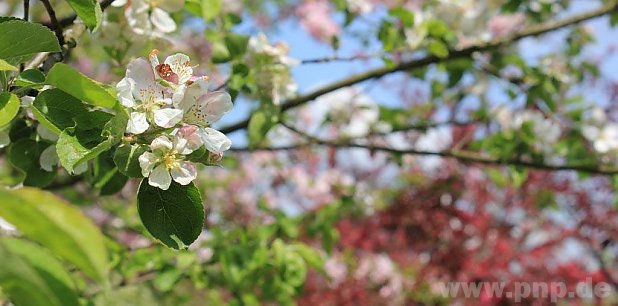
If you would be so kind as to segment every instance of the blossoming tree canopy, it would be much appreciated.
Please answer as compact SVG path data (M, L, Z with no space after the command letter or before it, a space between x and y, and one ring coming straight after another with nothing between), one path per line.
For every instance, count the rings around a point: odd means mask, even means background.
M568 291L584 282L612 289L591 296L573 295L563 302L618 304L618 214L616 197L618 149L617 1L473 0L301 0L297 1L201 0L5 0L0 3L0 304L23 305L294 305L480 305L551 304L556 297L516 291L526 282L561 283ZM516 298L480 288L475 296L445 292L446 284L497 284L518 294Z

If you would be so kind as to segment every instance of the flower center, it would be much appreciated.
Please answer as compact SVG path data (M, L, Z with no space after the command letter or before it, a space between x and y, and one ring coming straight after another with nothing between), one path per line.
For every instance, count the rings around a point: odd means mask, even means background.
M162 159L165 166L168 170L178 167L180 158L179 159L178 153L174 150L168 152L164 155Z

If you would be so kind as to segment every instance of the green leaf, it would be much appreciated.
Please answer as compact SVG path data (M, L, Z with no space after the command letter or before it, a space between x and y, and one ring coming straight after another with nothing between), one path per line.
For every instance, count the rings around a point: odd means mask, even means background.
M34 69L29 69L22 72L19 76L15 82L15 84L19 86L28 87L43 86L45 81L45 75L41 71Z
M20 102L18 97L14 94L7 92L3 92L5 93L0 93L0 128L10 123L17 114L19 110L20 106Z
M15 255L20 257L36 271L56 297L61 303L58 305L79 305L75 290L75 286L70 276L66 271L61 263L47 250L31 242L19 239L9 238L5 238L0 244Z
M437 57L441 58L445 58L449 56L449 52L448 48L446 44L438 40L433 40L428 44L428 48L427 46L429 52Z
M0 60L0 71L17 71L20 70L16 67L12 65L1 59Z
M53 32L43 25L10 18L0 20L0 33L2 33L2 39L0 39L0 59L3 59L13 64L24 62L28 60L33 55L40 52L60 52L61 50L57 39Z
M50 184L56 175L56 172L48 172L42 169L39 162L41 154L49 145L41 142L37 142L31 139L21 139L9 145L8 152L8 159L11 164L25 174L23 181L24 185L29 186L44 187Z
M104 86L82 74L66 64L60 63L56 63L49 72L47 78L47 84L54 86L71 95L92 105L110 108L114 108L117 102L116 97L109 93Z
M70 262L83 271L86 275L101 281L106 279L108 270L107 255L103 236L95 225L76 208L51 193L35 188L25 187L20 189L10 190L0 189L0 197L2 201L0 208L0 216L16 227L26 237L46 247L56 255Z
M76 15L80 17L86 26L92 31L99 27L101 23L102 19L102 11L98 1L92 0L66 0L73 9L75 11Z
M324 266L324 258L314 249L305 244L299 243L294 243L289 246L296 251L307 263L307 264L321 273L325 273Z
M202 230L204 218L204 209L199 191L193 183L183 186L173 181L168 190L163 190L148 184L148 179L143 179L138 192L138 210L141 220L148 231L156 238L169 247L177 249L183 248L189 245L196 240Z
M141 168L138 160L141 155L149 149L147 145L139 145L121 144L117 149L113 159L120 172L125 175L131 177L143 177L141 172Z
M110 139L101 140L101 136L89 130L83 131L70 128L63 131L59 136L56 148L61 165L70 173L72 173L75 167L80 164L88 161L96 157L103 152L108 151L112 146Z
M3 241L0 245L0 256L2 259L2 265L0 265L0 286L3 292L7 294L13 304L20 306L36 306L55 305L59 306L66 305L78 305L76 300L71 302L68 298L64 299L54 289L45 277L45 270L40 270L31 265L28 259L8 248Z
M128 121L129 117L125 109L117 103L116 109L116 113L114 117L109 121L104 126L102 134L104 137L108 137L113 145L118 144L122 139L124 135Z
M109 195L117 193L124 187L128 180L127 176L123 175L115 164L109 151L108 153L99 155L93 167L93 186L100 190L100 195Z
M222 5L223 0L202 0L202 16L205 21L209 21L213 19L219 15L221 11Z
M40 92L39 94L35 99L32 105L32 110L35 117L38 120L50 130L58 135L65 129L71 127L75 127L76 123L75 118L88 112L88 110L84 103L70 95L59 89L50 89Z
M248 45L249 37L250 36L235 34L228 34L224 39L227 48L229 52L232 57L242 57L245 53Z
M276 125L279 120L278 113L278 107L274 106L275 105L265 103L257 110L252 114L248 125L249 143L252 147L258 145L263 141L267 134L270 129Z
M407 27L413 27L414 25L414 14L410 11L404 8L400 7L396 7L396 8L389 9L388 13L392 16L397 18Z

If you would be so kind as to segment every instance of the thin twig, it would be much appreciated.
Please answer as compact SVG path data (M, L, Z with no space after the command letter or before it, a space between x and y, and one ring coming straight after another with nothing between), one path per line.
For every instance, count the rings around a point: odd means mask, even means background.
M28 22L29 18L29 14L30 0L24 0L23 4L23 8L24 12L23 19L24 21ZM25 67L24 63L21 63L20 66L20 72L24 71Z
M606 15L617 10L618 3L610 3L589 12L563 19L564 20L553 21L529 27L519 32L512 35L495 39L491 41L474 45L461 49L451 49L448 56L444 58L431 55L418 59L400 63L394 66L386 66L379 68L370 70L335 82L304 95L293 98L281 104L281 110L284 111L303 105L325 94L372 79L380 78L386 75L398 72L414 70L434 64L449 61L455 59L470 57L473 53L487 51L508 45L524 38L537 36L589 20ZM246 128L249 122L249 118L220 129L223 133L229 133Z
M47 12L50 18L51 23L51 27L54 31L59 42L60 46L62 46L65 44L63 30L63 26L59 23L54 10L49 0L41 0L41 1L44 5Z
M387 53L382 52L378 52L373 54L359 54L351 56L344 57L340 56L331 56L318 58L308 59L301 60L301 64L318 64L334 62L347 62L359 60L367 60L376 57L382 56Z

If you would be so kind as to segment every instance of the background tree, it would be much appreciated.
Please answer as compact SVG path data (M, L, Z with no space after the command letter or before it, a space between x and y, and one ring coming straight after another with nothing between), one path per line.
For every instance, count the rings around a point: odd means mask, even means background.
M577 283L608 284L608 295L560 297L563 304L616 304L618 285L618 221L615 192L618 156L616 30L618 7L617 1L471 0L342 0L256 1L224 0L113 0L23 1L6 0L0 3L0 35L0 184L0 300L17 305L257 305L261 304L340 305L553 305L551 297L524 297L523 302L483 290L474 298L444 293L447 282L502 282L507 290L516 290L518 282L562 283L573 292Z

